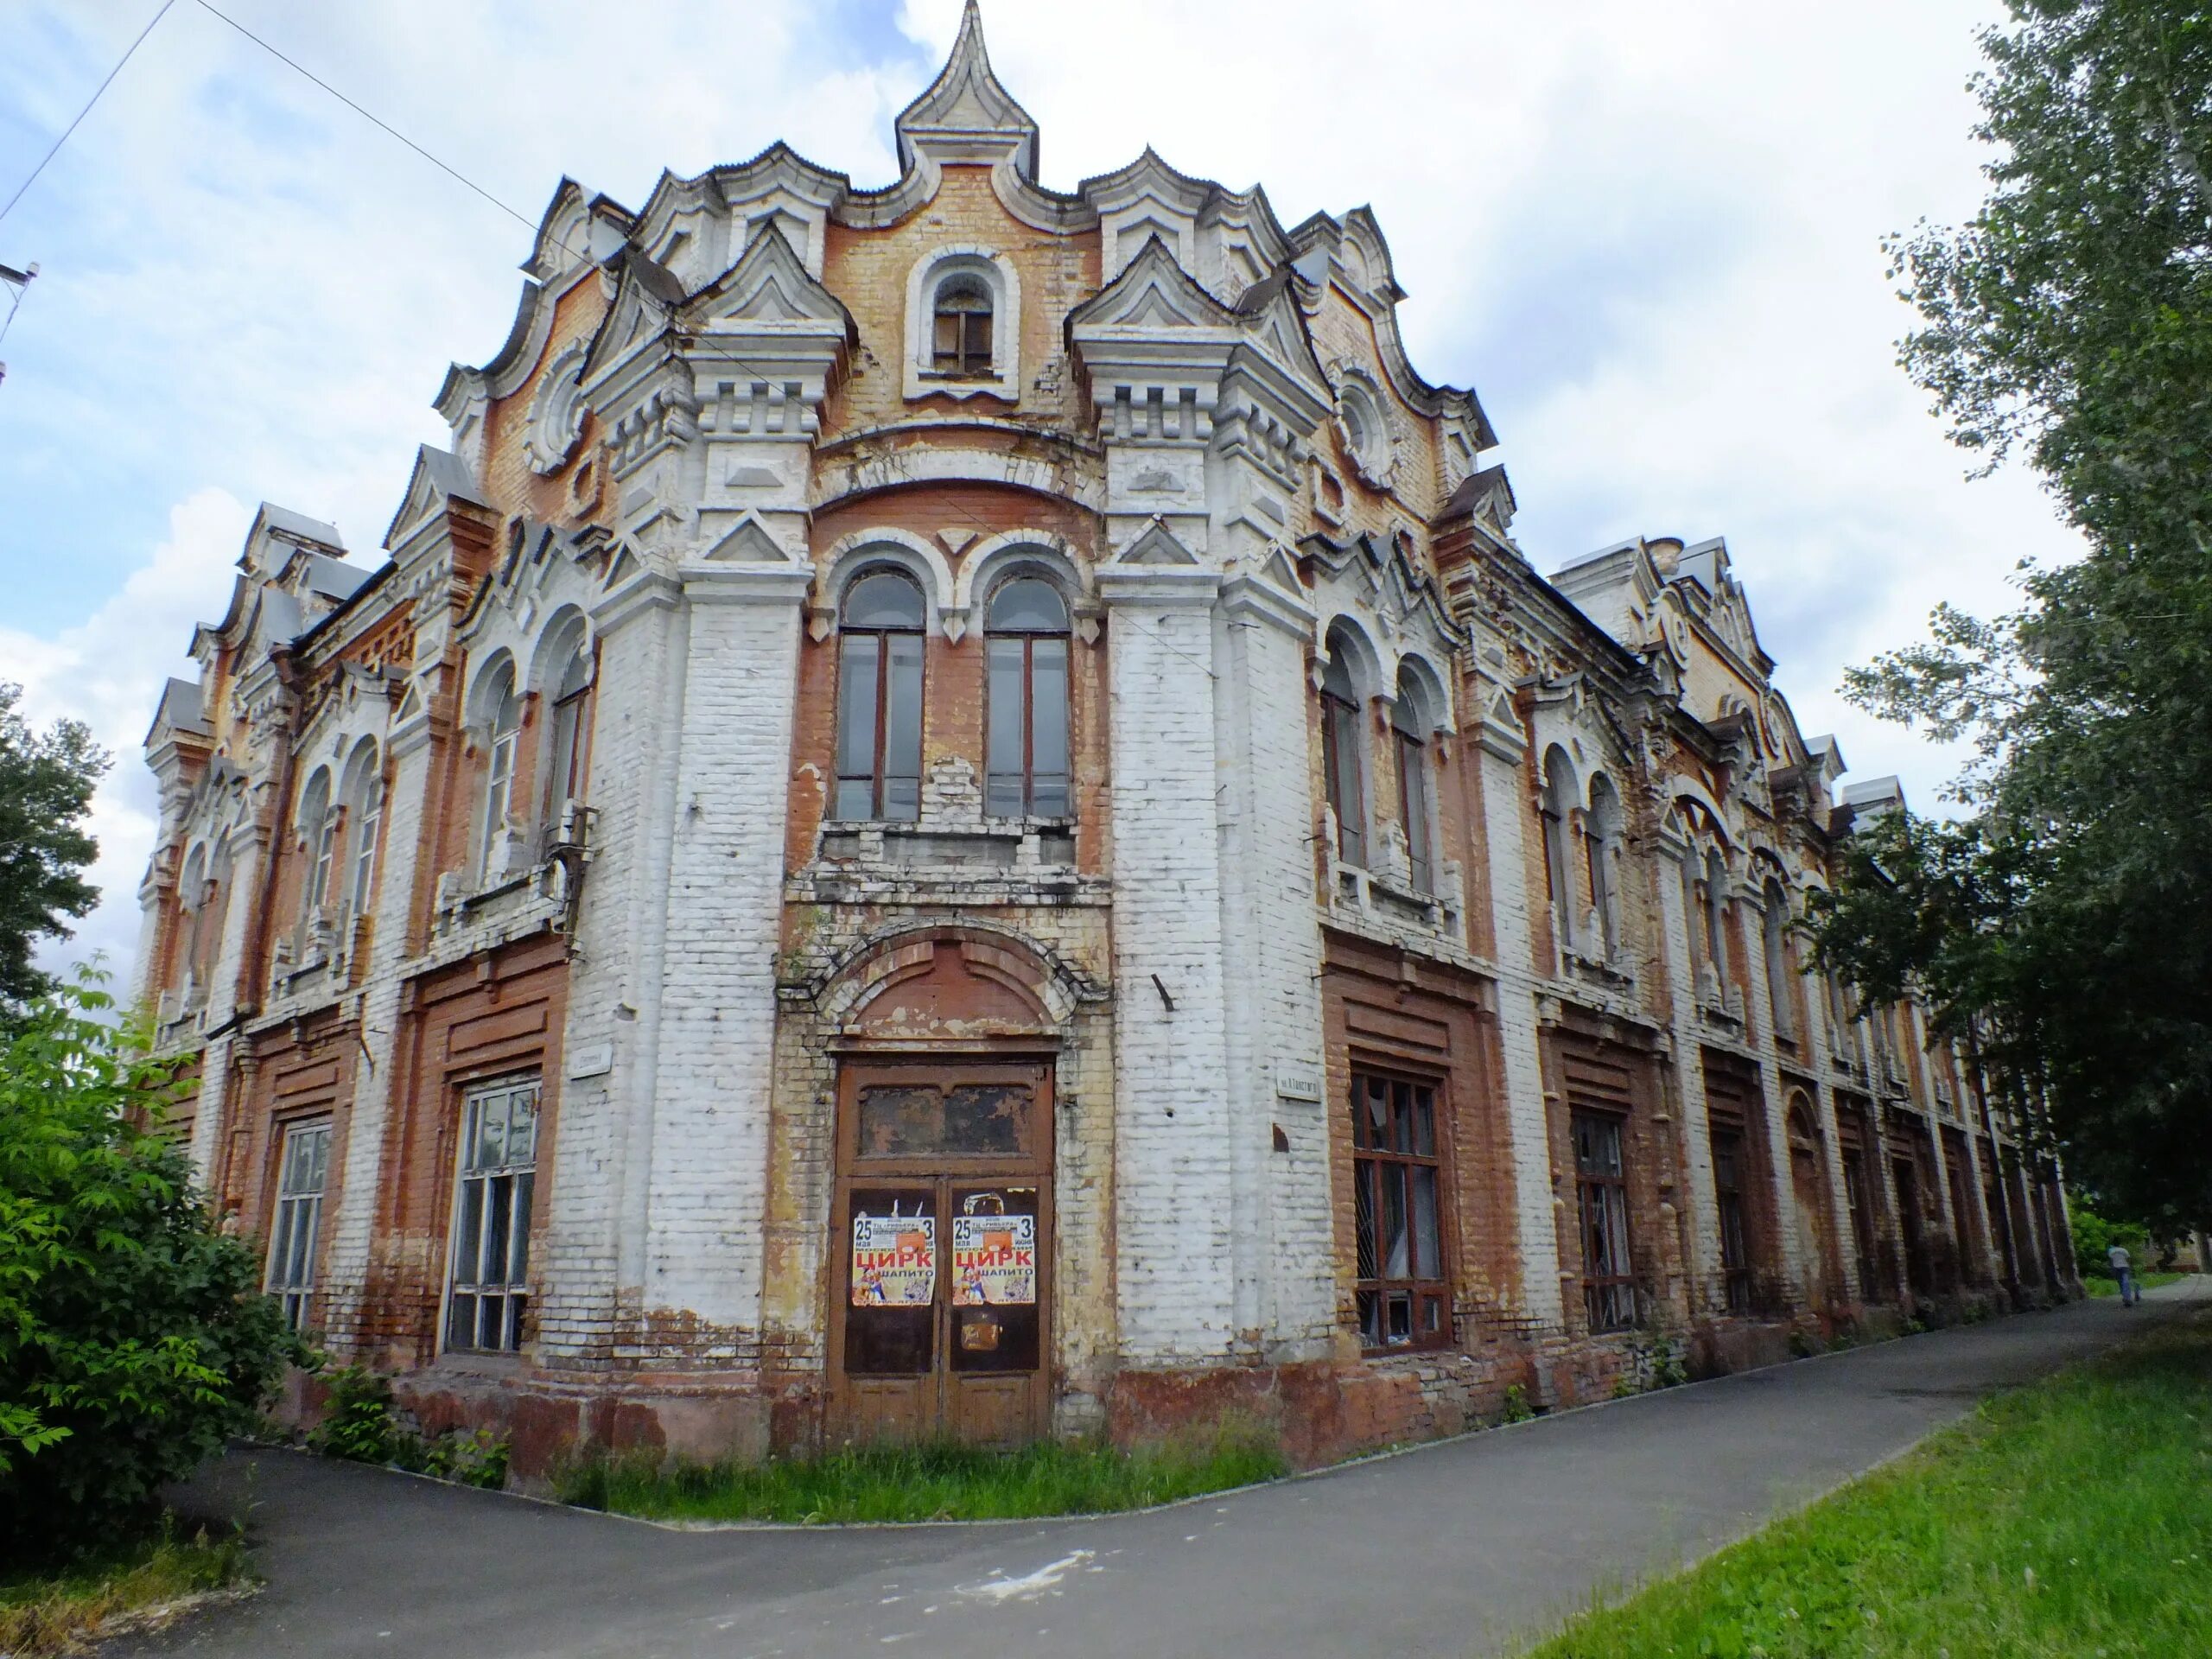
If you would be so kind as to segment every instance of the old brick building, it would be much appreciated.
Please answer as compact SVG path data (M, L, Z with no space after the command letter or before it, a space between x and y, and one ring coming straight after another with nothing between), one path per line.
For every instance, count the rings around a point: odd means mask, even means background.
M199 1083L177 1126L237 1226L269 1242L270 1288L334 1350L391 1370L427 1418L501 1426L526 1464L579 1435L710 1452L939 1430L992 1442L1104 1426L1126 1434L1238 1406L1277 1414L1302 1455L1456 1429L1518 1386L1540 1402L1591 1398L1672 1348L1709 1367L1780 1357L1790 1335L1981 1297L2050 1295L2071 1275L2055 1180L1912 1007L1858 1010L1802 969L1792 922L1878 783L1839 795L1835 745L1799 736L1720 541L1632 540L1539 576L1476 397L1422 380L1400 343L1390 252L1366 209L1282 227L1264 197L1181 175L1153 153L1063 195L1038 182L1036 127L991 74L972 6L950 64L897 123L899 180L868 191L785 149L660 186L637 211L564 183L545 216L508 341L440 391L452 447L422 451L374 569L347 562L338 530L270 506L254 523L229 614L194 635L200 680L170 685L147 744L163 810L144 899L141 994Z

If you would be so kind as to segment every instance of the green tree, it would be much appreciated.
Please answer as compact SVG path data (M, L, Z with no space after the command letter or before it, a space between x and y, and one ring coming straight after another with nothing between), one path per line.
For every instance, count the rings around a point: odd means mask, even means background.
M215 1230L181 1154L146 1124L175 1092L175 1067L137 1051L112 1020L111 1001L89 971L33 1003L0 1055L0 1560L20 1560L117 1538L153 1516L158 1486L188 1474L251 1419L288 1362L305 1357L271 1299L261 1294L257 1262L245 1243Z
M1904 341L1901 361L1950 420L1954 439L1989 465L2013 453L2037 469L2088 549L2075 563L2023 570L2021 608L1993 620L1939 609L1930 639L1852 673L1845 690L1862 707L1974 748L1955 791L1961 822L1886 825L1856 855L1819 930L1826 961L1872 987L1902 978L1923 989L1958 1029L1974 1014L2005 1077L2046 1107L2060 1147L2119 1215L2177 1224L2212 1217L2212 13L2174 0L2009 0L2012 22L1985 34L1979 136L1995 147L1987 200L1963 228L1922 228L1891 248L1922 325Z
M69 938L68 920L86 916L98 899L98 892L80 874L97 855L97 843L85 828L94 789L111 762L82 723L65 719L41 734L16 711L22 688L0 681L0 1014L53 987L51 978L33 966L33 950L40 938Z

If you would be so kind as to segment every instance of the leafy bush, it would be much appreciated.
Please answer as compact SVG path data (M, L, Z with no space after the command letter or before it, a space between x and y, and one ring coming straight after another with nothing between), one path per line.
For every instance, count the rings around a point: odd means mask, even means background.
M2107 1252L2115 1243L2128 1249L2139 1271L2143 1266L2150 1245L2144 1229L2133 1224L2113 1221L2099 1212L2088 1199L2069 1191L2066 1198L2069 1220L2074 1240L2077 1268L2082 1277L2110 1278L2113 1274Z
M392 1459L398 1431L392 1419L392 1395L388 1382L380 1375L355 1363L327 1374L328 1393L322 1421L308 1436L310 1447L327 1457L380 1465Z
M273 1300L261 1294L259 1264L245 1243L217 1232L181 1154L143 1125L175 1095L175 1067L148 1058L101 1014L112 1006L91 970L31 1006L0 1055L0 1559L55 1558L151 1522L159 1486L189 1474L232 1433L247 1429L286 1363L305 1357Z
M486 1430L454 1431L428 1440L398 1420L387 1379L363 1366L354 1363L331 1373L323 1421L308 1436L310 1447L324 1455L346 1460L387 1465L493 1491L505 1485L509 1459L509 1444Z
M1502 1399L1500 1418L1502 1423L1510 1425L1529 1421L1536 1414L1530 1404L1524 1386L1516 1383L1508 1387Z

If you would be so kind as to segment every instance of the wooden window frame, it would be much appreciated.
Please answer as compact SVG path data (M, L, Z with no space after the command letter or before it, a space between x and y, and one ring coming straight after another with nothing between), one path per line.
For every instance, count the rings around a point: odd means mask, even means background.
M348 887L349 902L356 916L365 913L374 893L384 803L384 785L380 772L372 772L365 779L361 790L359 815L353 830L351 854L352 873Z
M1744 1166L1751 1148L1751 1138L1742 1126L1730 1122L1712 1124L1708 1135L1714 1178L1715 1205L1726 1307L1731 1315L1748 1318L1754 1310L1754 1249L1751 1215L1745 1187ZM1727 1173L1724 1180L1724 1143Z
M1393 729L1398 779L1401 824L1408 846L1411 884L1417 893L1433 897L1436 890L1433 793L1430 787L1426 741L1418 734L1399 725L1394 715Z
M937 377L956 379L988 379L995 377L995 359L996 301L990 284L982 276L959 270L940 280L931 300L931 369ZM949 346L946 338L947 324L951 327L952 339Z
M581 644L569 659L550 707L547 736L549 760L546 787L546 821L548 831L557 833L561 816L567 804L586 799L596 678L595 665L588 663L580 683L563 690L577 660L587 658L587 648Z
M1357 1063L1351 1069L1349 1102L1354 1206L1355 1250L1353 1262L1356 1320L1364 1350L1376 1354L1448 1348L1454 1338L1450 1265L1452 1249L1447 1090L1444 1080ZM1398 1187L1408 1274L1395 1276L1383 1274L1382 1228L1393 1170L1402 1171ZM1378 1085L1386 1091L1390 1132L1408 1143L1404 1148L1368 1144L1370 1122L1367 1109L1370 1090ZM1433 1183L1433 1238L1424 1243L1416 1217L1417 1172L1429 1172ZM1427 1109L1429 1151L1418 1151L1418 1106ZM1363 1276L1360 1250L1362 1232L1368 1232L1367 1256L1377 1273ZM1400 1306L1405 1310L1404 1335L1395 1334L1392 1313ZM1433 1248L1437 1257L1432 1273L1420 1258L1425 1248Z
M1066 597L1049 578L1027 569L1009 576L1007 581L1037 581L1052 588L1062 607L1062 625L1055 628L1001 628L992 626L990 605L986 606L985 651L984 795L986 816L1064 819L1074 817L1073 747L1073 638ZM1058 641L1061 654L1062 747L1068 770L1061 776L1064 796L1058 811L1038 811L1036 757L1037 642ZM1020 758L1019 772L999 770L993 766L992 739L995 714L991 657L1000 645L1020 647L1021 699L1019 714ZM1020 810L1010 816L991 810L996 784L1018 779Z
M320 1231L327 1185L327 1170L333 1122L327 1116L285 1123L279 1138L272 1220L264 1280L265 1292L276 1298L287 1325L296 1331L305 1328L312 1310L320 1258Z
M536 1213L535 1179L542 1142L543 1096L542 1077L528 1075L471 1082L461 1093L461 1144L457 1148L444 1301L440 1325L442 1351L445 1352L498 1355L521 1351L524 1324L533 1296L530 1275L530 1232ZM526 1160L512 1157L512 1139L505 1137L500 1161L480 1164L481 1113L495 1101L506 1113L512 1128L513 1100L524 1093L529 1096L530 1147ZM499 1277L487 1273L494 1231L481 1224L495 1205L505 1207L505 1244ZM497 1302L497 1340L483 1341L485 1303ZM461 1340L458 1326L466 1298L470 1336ZM470 1248L472 1203L479 1204L473 1251Z
M1582 1251L1582 1279L1586 1317L1592 1335L1636 1329L1643 1322L1634 1267L1634 1230L1629 1187L1629 1118L1617 1112L1576 1107L1569 1112L1569 1135L1575 1166L1577 1211ZM1582 1155L1579 1127L1586 1121L1612 1137L1618 1169L1617 1173L1591 1169ZM1617 1217L1618 1226L1603 1226L1619 1269L1608 1274L1594 1272L1590 1242L1599 1231L1599 1211Z
M921 782L919 743L916 759L914 811L894 815L888 811L891 776L887 770L891 687L891 649L893 640L916 641L916 728L926 737L927 608L920 586L910 571L893 564L872 566L856 573L840 597L837 702L834 711L832 822L915 822L919 818ZM849 668L847 641L872 641L875 658L869 773L843 772ZM920 620L909 625L852 625L843 620L853 588L875 574L893 574L913 587ZM845 785L864 782L869 786L869 811L866 819L854 819L839 812Z
M1337 855L1341 861L1363 868L1368 865L1364 779L1361 743L1362 713L1357 701L1325 683L1320 696L1325 795L1337 821Z

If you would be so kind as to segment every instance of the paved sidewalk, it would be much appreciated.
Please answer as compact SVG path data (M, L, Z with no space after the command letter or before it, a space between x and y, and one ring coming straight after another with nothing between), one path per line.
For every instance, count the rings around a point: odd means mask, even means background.
M917 1655L1243 1656L1469 1655L1503 1651L1608 1591L1701 1555L1902 1451L1989 1390L2029 1380L2212 1297L2201 1278L2152 1293L2139 1310L2106 1300L1893 1342L1532 1422L1269 1487L1144 1515L1046 1522L849 1530L678 1532L275 1452L232 1456L200 1483L197 1501L231 1514L249 1503L269 1587L255 1599L104 1654L289 1655L673 1659L862 1655L888 1648Z

